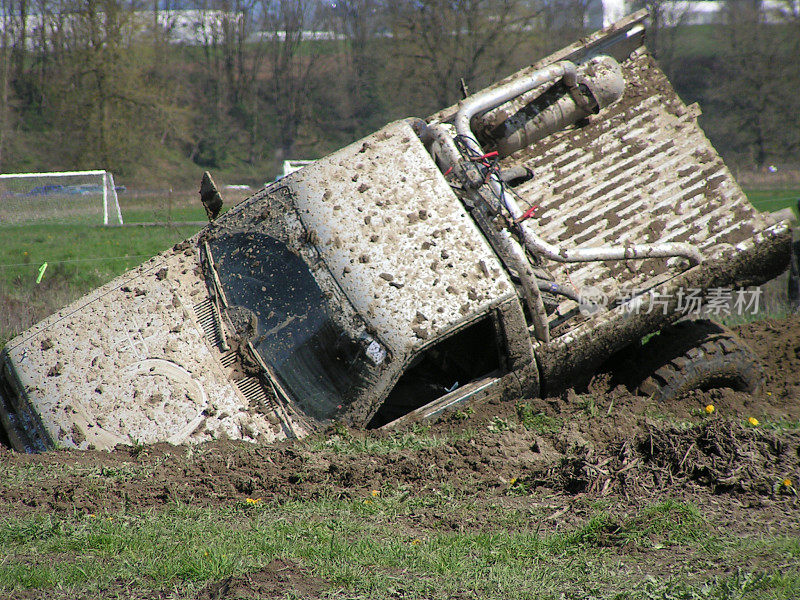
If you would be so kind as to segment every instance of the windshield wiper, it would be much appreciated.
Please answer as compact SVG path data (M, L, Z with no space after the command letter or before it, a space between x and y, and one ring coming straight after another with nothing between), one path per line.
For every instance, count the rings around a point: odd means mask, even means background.
M294 426L293 419L286 413L293 404L287 392L281 385L276 375L262 358L250 341L247 341L246 346L251 355L251 357L260 367L264 373L275 397L276 401L276 405L280 410L276 411L283 424L284 428L288 429L295 437L300 437Z

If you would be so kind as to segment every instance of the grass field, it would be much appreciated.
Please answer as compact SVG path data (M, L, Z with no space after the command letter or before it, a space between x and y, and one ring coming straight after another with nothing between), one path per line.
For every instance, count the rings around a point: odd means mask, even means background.
M0 227L0 307L0 346L16 333L98 286L197 232L199 225L181 225L182 221L201 222L206 220L205 212L197 202L194 206L187 201L172 201L168 198L120 198L125 224L160 223L154 226L109 227L74 224L21 224Z
M120 598L139 600L279 597L361 599L388 598L440 599L451 598L659 600L793 600L800 597L800 544L797 537L796 508L778 497L764 500L773 510L759 513L728 495L717 496L687 484L693 494L675 494L678 486L646 498L565 494L525 485L527 471L519 472L520 481L504 480L491 488L472 489L459 484L455 477L473 478L476 472L454 473L452 480L375 481L371 486L355 484L344 495L335 483L292 498L262 499L258 492L205 506L201 495L188 502L176 499L155 507L121 503L104 509L48 511L35 503L0 517L0 597L57 599ZM405 454L425 458L427 449L462 443L482 445L546 426L548 439L556 439L569 420L598 428L608 413L565 415L564 423L540 423L528 407L517 407L516 414L505 415L506 429L493 431L492 422L471 422L472 429L446 432L423 427L385 436L350 439L347 431L328 440L319 435L291 446L312 460L332 460L337 453L356 463L383 455L400 462ZM66 459L9 461L0 478L0 488L13 491L56 481L67 481L66 491L85 484L97 496L126 485L145 485L174 458L142 449L140 454L83 461ZM207 586L260 573L276 562L294 577L277 596L208 593ZM224 448L229 477L235 481L245 474L249 444ZM208 462L219 447L175 448L181 465ZM47 496L33 492L32 499L44 501ZM730 509L739 511L733 524Z
M800 199L800 188L785 188L783 189L770 189L748 190L746 192L748 198L753 205L760 211L773 212L788 207L792 209L799 218L797 204Z
M25 291L35 284L39 269L45 261L49 264L43 280L58 276L82 291L99 285L194 233L200 228L196 225L182 225L183 222L206 222L205 212L199 203L194 207L186 202L170 202L167 198L157 197L127 201L120 199L125 225L158 223L156 226L113 227L89 226L75 223L63 225L30 223L0 227L3 243L0 249L0 289L9 293Z
M260 570L277 558L301 566L335 590L331 598L588 598L642 599L661 598L757 598L792 599L800 596L800 573L794 568L782 570L776 566L800 559L798 540L777 533L748 539L720 533L693 504L670 500L648 504L637 510L620 512L586 502L590 516L581 524L545 534L532 523L550 516L547 508L496 507L491 521L471 531L450 531L433 521L418 527L413 515L432 513L464 520L475 508L472 499L444 490L434 496L410 498L398 490L372 499L342 500L327 498L276 505L253 499L222 509L201 509L179 504L158 513L117 513L4 519L0 524L0 552L6 557L0 564L0 588L11 591L40 588L102 595L104 587L115 581L137 581L136 590L180 588L180 598L193 598L205 583ZM665 565L660 550L667 547L682 559ZM754 568L725 571L725 565L751 563ZM54 562L51 558L76 554L75 561Z

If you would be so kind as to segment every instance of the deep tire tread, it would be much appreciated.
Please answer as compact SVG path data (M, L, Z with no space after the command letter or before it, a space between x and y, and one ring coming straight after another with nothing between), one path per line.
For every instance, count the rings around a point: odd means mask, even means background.
M691 390L727 387L750 393L758 393L763 379L763 372L755 354L727 328L713 322L700 320L680 322L661 331L638 350L640 357L633 371L633 377L627 378L629 387L660 402L668 401L682 396Z

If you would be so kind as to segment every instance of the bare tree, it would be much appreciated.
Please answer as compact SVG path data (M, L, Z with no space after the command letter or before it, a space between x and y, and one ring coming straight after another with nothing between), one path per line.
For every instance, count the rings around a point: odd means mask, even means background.
M238 133L247 129L255 111L252 105L255 82L260 64L253 56L248 45L248 38L254 30L253 17L256 0L202 0L197 4L200 16L197 26L203 52L202 73L199 81L202 96L198 101L199 109L195 143L190 157L202 166L219 166L225 158L229 146L238 141Z
M428 99L429 108L441 107L451 103L459 97L461 78L469 87L479 87L494 79L508 64L518 43L531 21L531 14L527 3L514 0L401 0L390 4L391 27L400 61L398 79L404 87L413 88Z
M781 162L800 153L800 132L796 126L797 116L800 112L800 98L796 92L800 87L800 70L797 66L797 58L800 54L800 28L792 16L778 12L769 12L759 0L727 0L722 13L722 24L717 28L718 74L710 88L710 112L714 117L707 120L712 135L724 138L725 145L738 155L740 159L761 169L771 161Z
M5 5L7 13L4 17L13 36L11 45L10 60L12 61L14 74L15 78L20 78L26 70L26 60L28 49L27 37L28 33L28 25L30 17L29 10L29 4L27 0L12 0Z
M380 59L381 54L380 50L385 47L387 39L381 30L385 22L384 8L383 3L378 0L343 0L334 4L332 8L332 29L344 38L344 52L345 62L343 66L348 77L345 91L349 113L346 118L350 121L349 129L353 133L375 125L373 121L375 116L382 113L382 105L380 97L380 73L386 62Z
M677 54L680 49L680 37L689 23L691 15L691 6L688 1L664 0L639 0L636 4L636 8L646 8L649 13L649 23L647 33L647 48L670 79L676 70Z
M0 33L0 171L2 171L10 116L10 108L9 104L10 96L11 60L12 42L14 35L13 22L11 14L13 9L13 0L0 0L0 16L2 29Z
M590 24L590 12L600 3L596 0L543 0L541 5L542 11L542 23L547 34L548 42L546 50L548 52L572 42L575 39L583 35L588 27L602 27L603 12L602 5L595 12L598 22Z
M315 3L305 0L284 0L280 2L267 2L264 7L264 33L266 37L267 55L271 69L270 77L265 90L270 100L274 131L277 135L277 158L291 157L303 122L309 114L311 105L309 100L316 64L316 47L307 46L303 52L307 27L312 19Z

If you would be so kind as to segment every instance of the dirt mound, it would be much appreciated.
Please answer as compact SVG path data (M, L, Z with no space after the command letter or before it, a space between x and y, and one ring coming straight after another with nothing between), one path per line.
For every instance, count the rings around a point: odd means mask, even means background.
M766 389L773 404L777 406L797 405L800 400L800 316L780 320L771 319L739 326L736 331L760 357L765 369Z
M687 481L695 481L717 493L726 492L754 492L765 495L771 495L779 490L781 483L788 473L796 473L800 462L800 433L780 433L745 426L721 419L713 419L703 426L684 430L676 427L666 428L649 428L647 436L639 439L639 453L650 467L654 486L661 488L667 485L681 484Z
M763 430L719 417L688 426L640 418L635 432L622 431L601 445L591 417L571 414L570 424L548 433L524 426L514 406L505 406L510 412L476 423L466 436L443 432L446 423L420 433L402 432L392 435L341 433L332 436L330 450L300 443L263 447L237 442L215 442L193 452L166 446L101 453L58 452L39 457L6 456L7 461L34 463L39 473L35 487L7 482L1 485L2 496L12 511L83 511L90 513L122 509L138 510L178 503L204 506L223 505L256 498L272 502L328 497L345 498L369 497L371 490L408 490L409 494L423 494L445 485L469 495L504 496L512 486L517 493L532 494L544 491L572 494L654 495L667 489L696 485L716 493L729 492L773 496L781 479L800 475L800 433ZM357 452L374 444L379 452ZM75 460L66 473L60 466Z
M298 565L281 559L275 559L263 569L240 576L227 578L209 585L197 596L197 600L233 600L259 598L265 600L275 598L300 597L305 598L320 597L322 591L327 589L327 584L309 573Z

